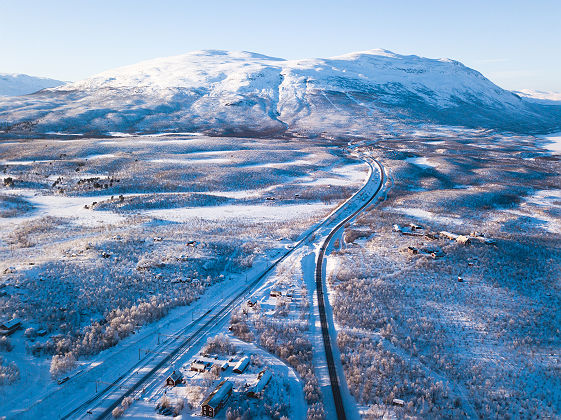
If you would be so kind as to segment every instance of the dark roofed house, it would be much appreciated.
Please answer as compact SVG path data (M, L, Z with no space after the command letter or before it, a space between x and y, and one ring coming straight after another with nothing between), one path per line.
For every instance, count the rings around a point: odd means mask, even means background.
M166 383L169 386L176 386L182 383L183 379L183 378L182 374L178 371L174 370L171 375L167 378Z
M233 384L231 381L223 380L217 387L207 398L202 404L201 409L202 416L215 417L219 410L224 406L231 395L233 390Z
M0 323L0 335L10 335L21 327L21 322L19 319L15 318L14 319Z

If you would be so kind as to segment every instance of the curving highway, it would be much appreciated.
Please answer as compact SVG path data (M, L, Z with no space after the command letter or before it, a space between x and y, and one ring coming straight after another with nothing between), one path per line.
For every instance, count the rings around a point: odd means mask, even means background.
M347 416L348 408L346 409L342 396L341 387L337 371L334 355L332 340L330 334L330 324L333 325L333 319L329 320L326 311L326 295L325 274L323 265L326 251L335 235L342 227L353 219L375 199L380 193L385 182L385 174L382 165L377 161L372 158L372 162L368 162L373 173L373 165L376 166L380 175L379 184L377 188L368 200L361 205L357 210L343 220L333 228L323 243L319 251L317 259L315 276L318 305L322 336L324 347L332 394L338 420L346 420Z

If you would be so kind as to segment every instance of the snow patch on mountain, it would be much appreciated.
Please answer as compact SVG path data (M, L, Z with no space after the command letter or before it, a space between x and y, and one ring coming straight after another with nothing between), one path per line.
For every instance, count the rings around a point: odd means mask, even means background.
M556 105L561 105L561 92L552 92L536 90L527 89L523 89L519 91L512 91L516 94L523 97L528 100L538 103Z
M46 88L51 88L63 85L65 82L53 79L29 76L24 74L16 74L0 73L0 96L16 96L30 94Z

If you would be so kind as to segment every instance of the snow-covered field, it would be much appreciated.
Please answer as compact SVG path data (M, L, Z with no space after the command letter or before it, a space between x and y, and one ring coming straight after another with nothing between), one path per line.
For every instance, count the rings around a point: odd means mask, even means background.
M561 414L561 340L561 277L560 210L561 160L536 146L535 138L469 135L465 133L457 138L433 136L425 141L402 139L380 141L372 148L390 172L390 189L385 202L359 217L356 223L347 228L340 248L330 256L331 299L338 331L338 340L348 385L365 418L407 417L434 418L558 418ZM418 166L420 155L431 167ZM417 230L408 227L410 223L423 227ZM458 233L466 236L452 240ZM408 229L394 229L395 224Z
M360 187L368 172L368 166L344 157L339 149L309 140L214 138L189 135L173 137L134 137L103 139L10 141L0 144L2 183L0 194L0 274L0 321L17 317L22 321L22 328L9 337L0 351L2 375L0 414L23 414L40 398L57 390L56 380L96 366L104 366L105 373L125 362L95 355L126 347L134 335L144 325L158 325L182 307L193 303L210 288L246 271L257 261L267 260L289 245Z
M540 136L544 141L543 142L543 146L553 154L560 155L561 155L561 132L557 133L553 133L548 135Z

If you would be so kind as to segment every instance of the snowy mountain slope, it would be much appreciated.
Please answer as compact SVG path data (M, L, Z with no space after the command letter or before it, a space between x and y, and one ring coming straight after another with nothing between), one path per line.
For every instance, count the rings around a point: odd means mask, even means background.
M65 82L47 78L34 77L23 74L12 74L0 73L0 96L16 96L30 94L46 88L51 88L63 85Z
M60 132L101 134L111 131L146 132L173 131L198 131L213 134L263 135L291 133L314 136L325 132L337 136L352 135L365 136L398 131L411 124L434 123L527 132L551 131L561 120L561 107L547 107L528 101L495 85L479 73L458 62L400 55L384 50L372 50L325 59L285 60L247 52L232 52L209 50L152 60L104 72L87 79L25 97L0 99L0 118L9 134Z

